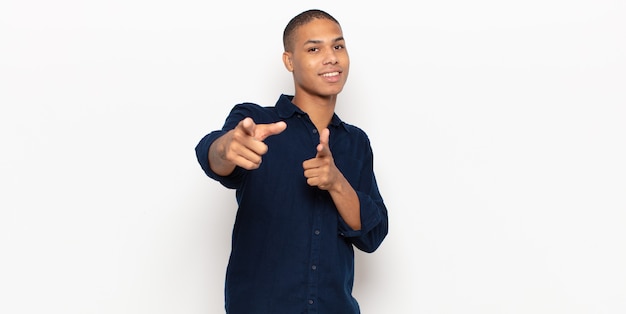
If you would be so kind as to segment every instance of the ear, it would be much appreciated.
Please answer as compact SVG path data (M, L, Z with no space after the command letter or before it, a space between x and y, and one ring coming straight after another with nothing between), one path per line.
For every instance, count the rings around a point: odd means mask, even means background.
M293 72L292 55L290 52L283 52L282 57L284 65L289 72Z

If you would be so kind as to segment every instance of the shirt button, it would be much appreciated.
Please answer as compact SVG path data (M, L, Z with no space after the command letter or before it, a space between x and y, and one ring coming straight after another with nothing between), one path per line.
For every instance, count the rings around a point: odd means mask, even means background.
M315 230L314 233L315 235L319 235L320 234L320 230Z
M312 299L309 299L308 302L308 304L312 305L314 302Z
M316 270L317 268L317 266L316 265L312 265L311 269L312 267L312 270Z
M313 129L312 132L315 134L318 132L317 129Z

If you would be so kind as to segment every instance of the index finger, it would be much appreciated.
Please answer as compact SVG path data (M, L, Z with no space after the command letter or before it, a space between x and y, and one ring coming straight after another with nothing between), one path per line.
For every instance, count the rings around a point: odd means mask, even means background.
M320 142L317 147L318 154L319 155L317 156L330 154L329 143L329 136L330 132L328 128L324 128L319 134L320 134Z
M258 140L263 141L268 137L272 135L276 135L282 132L286 129L287 125L284 121L280 121L278 122L266 124L258 124L256 129L255 132L255 136Z

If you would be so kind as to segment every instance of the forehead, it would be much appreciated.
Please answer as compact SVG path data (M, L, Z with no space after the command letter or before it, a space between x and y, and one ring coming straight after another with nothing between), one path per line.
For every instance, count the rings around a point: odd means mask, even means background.
M333 41L338 38L343 37L342 29L338 24L331 20L327 19L314 19L309 22L299 27L295 30L295 40L297 45L305 44L310 41Z

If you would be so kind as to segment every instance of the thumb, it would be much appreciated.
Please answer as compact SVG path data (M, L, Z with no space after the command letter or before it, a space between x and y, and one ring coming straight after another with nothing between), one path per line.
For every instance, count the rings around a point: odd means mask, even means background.
M330 132L328 128L324 128L320 133L320 142L317 147L317 152L318 152L316 157L321 157L326 156L331 154L329 146L329 136Z
M262 141L266 139L268 137L272 135L276 135L279 134L285 130L287 126L285 122L281 121L278 122L266 124L261 124L257 125L255 136L256 140Z

